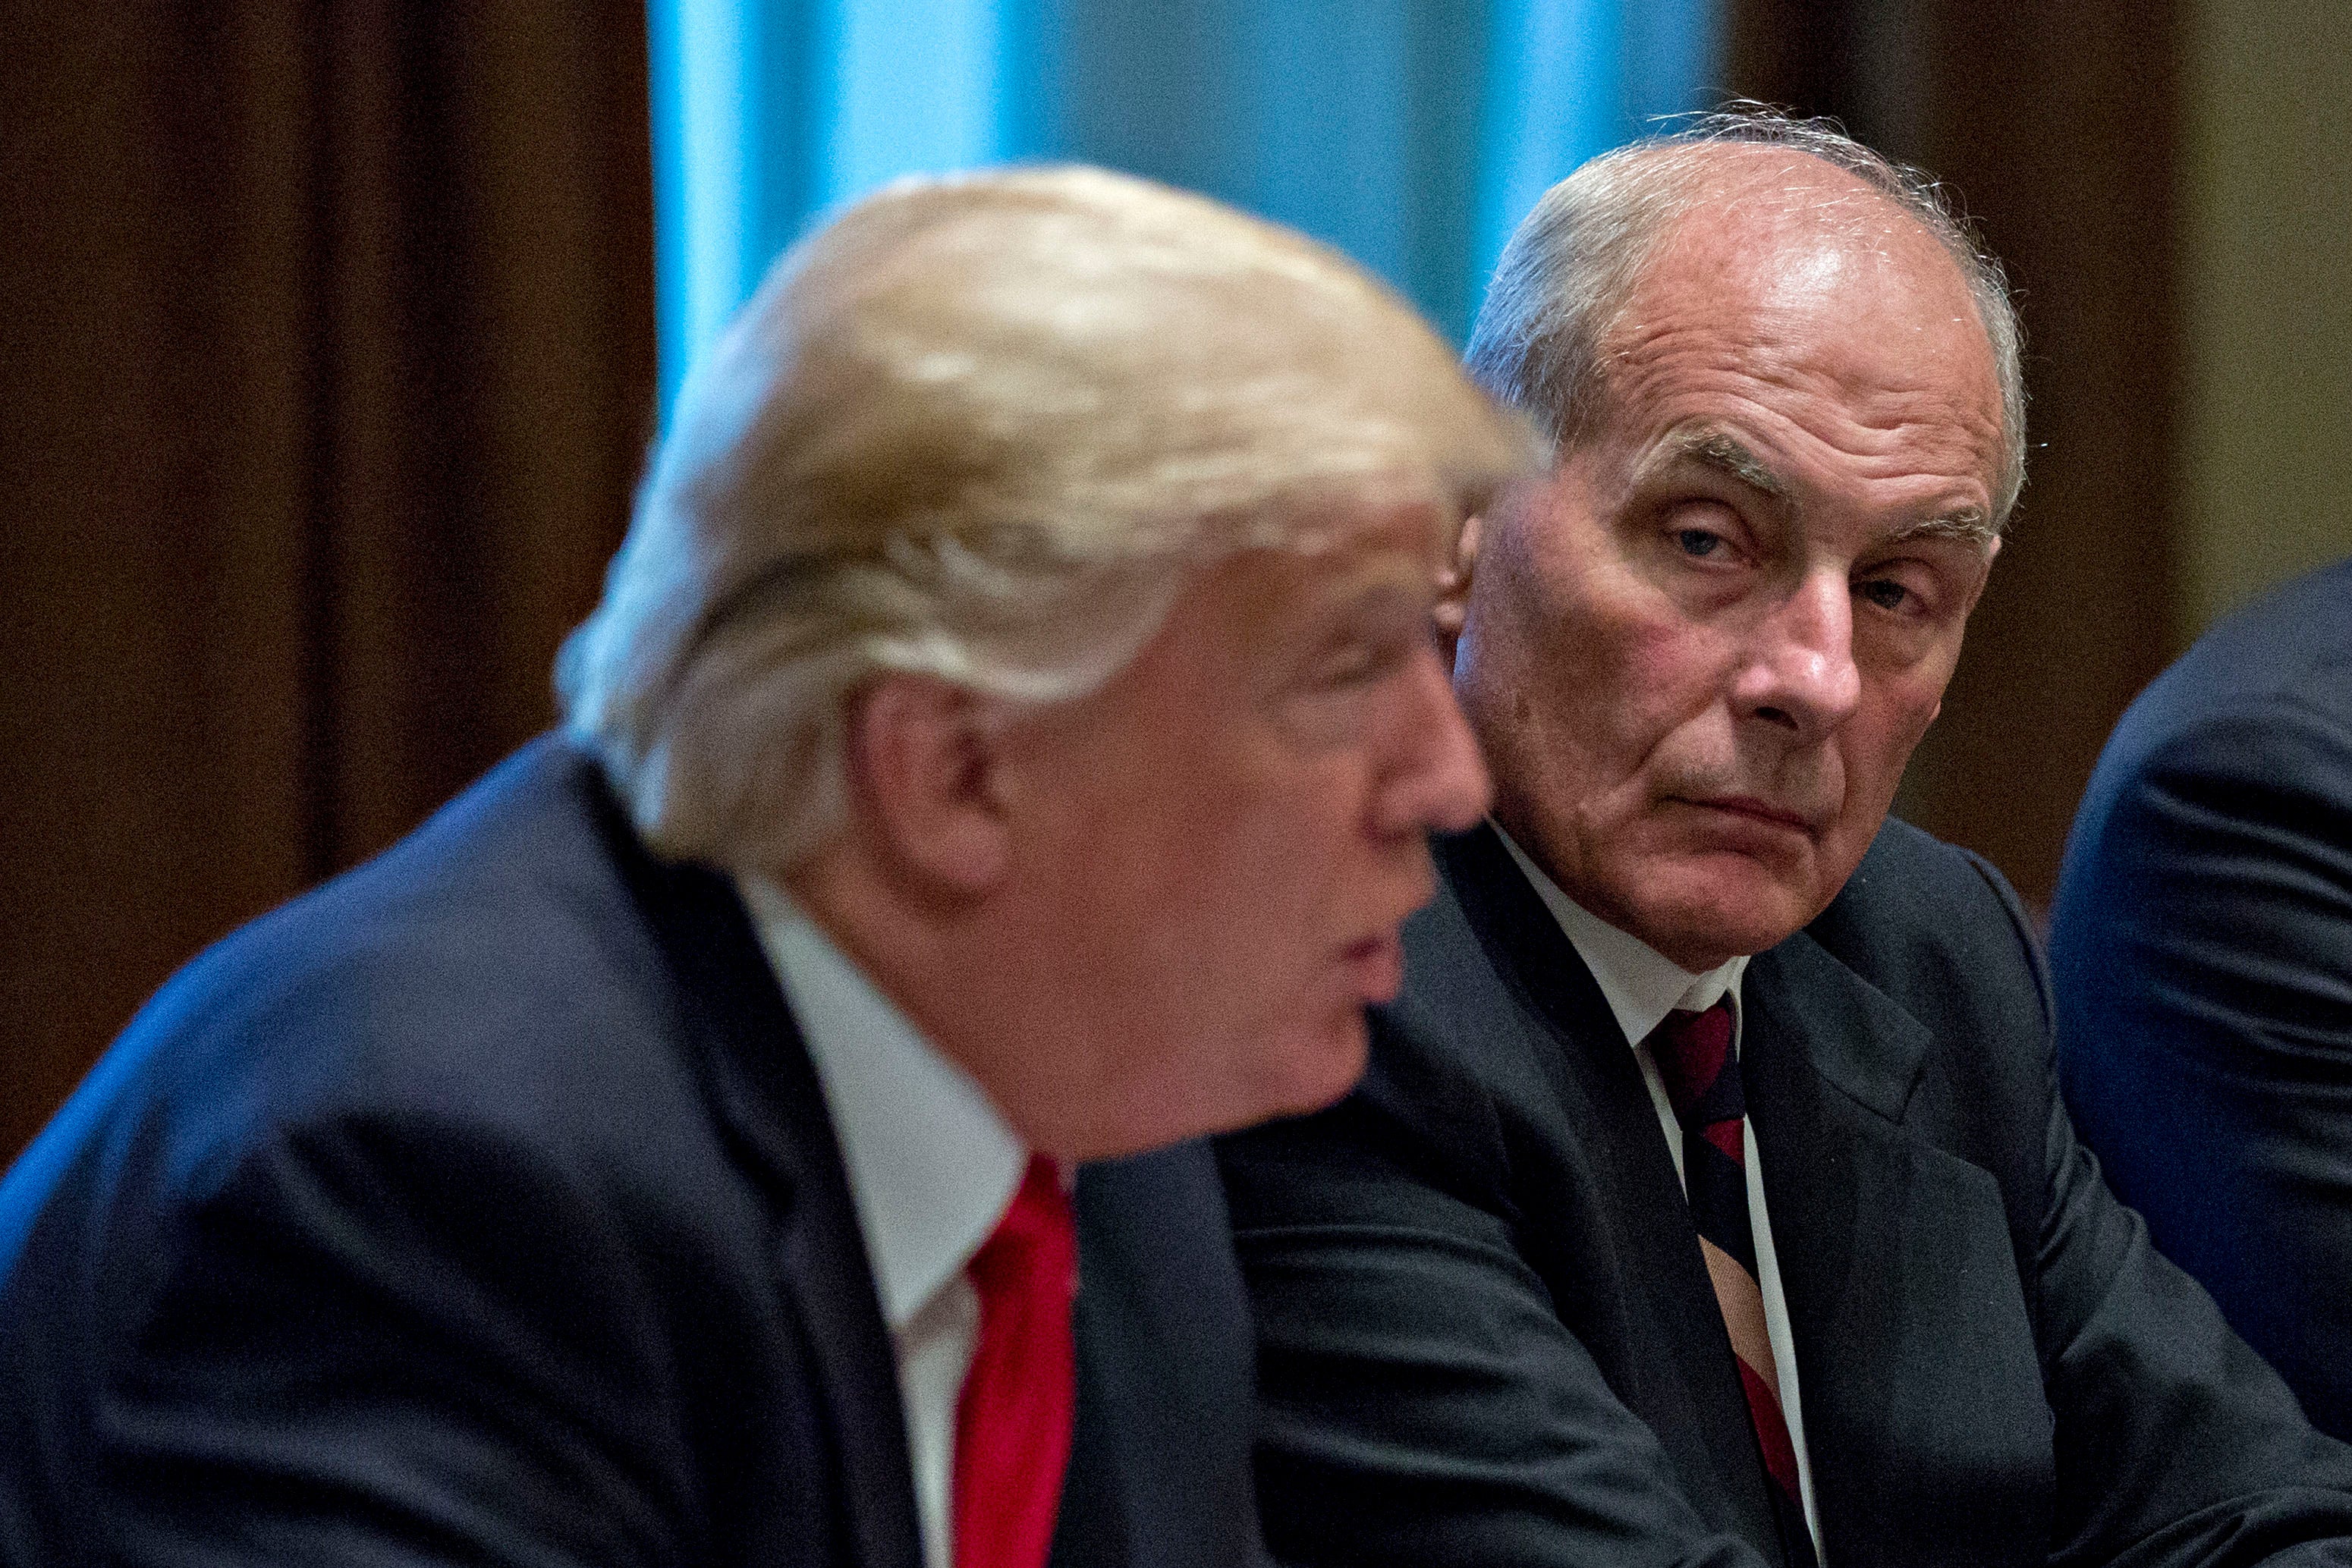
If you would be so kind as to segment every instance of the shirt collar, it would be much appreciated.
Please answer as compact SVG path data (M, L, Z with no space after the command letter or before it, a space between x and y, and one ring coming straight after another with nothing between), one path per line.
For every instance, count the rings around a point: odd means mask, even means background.
M1028 1152L968 1071L943 1055L792 898L762 879L747 875L738 882L815 1067L837 1137L886 1321L893 1332L901 1329L966 1264L992 1232L1024 1175Z
M1629 1043L1639 1045L1675 1009L1702 1010L1729 994L1736 1010L1739 1005L1739 985L1749 957L1738 955L1712 970L1697 974L1683 969L1638 938L1613 926L1575 903L1497 823L1495 831L1546 904L1594 978Z

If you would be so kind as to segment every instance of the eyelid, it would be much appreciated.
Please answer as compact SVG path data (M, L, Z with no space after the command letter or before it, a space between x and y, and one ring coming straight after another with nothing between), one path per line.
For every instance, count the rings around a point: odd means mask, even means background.
M1691 497L1670 504L1664 517L1664 538L1680 559L1696 564L1719 565L1737 560L1751 559L1755 554L1755 545L1745 519L1736 507L1712 497ZM1704 555L1695 554L1682 545L1683 535L1698 534L1717 540L1718 547ZM1687 517L1692 507L1702 506L1727 515L1702 522Z
M1684 494L1668 502L1663 509L1663 517L1669 534L1692 529L1706 532L1739 545L1743 549L1749 548L1755 530L1749 516L1738 503L1724 497L1709 493ZM1703 507L1710 515L1706 522L1688 520L1690 513Z
M1916 591L1895 579L1884 576L1864 576L1854 581L1854 591L1881 609L1892 610L1901 608L1903 604L1918 601L1921 597ZM1877 600L1865 591L1881 585L1892 586L1902 593L1904 599L1895 605L1879 604Z
M1382 675L1427 643L1429 626L1433 623L1433 609L1431 615L1415 622L1409 635L1386 627L1378 631L1359 630L1346 634L1328 647L1311 667L1311 680L1320 685L1342 685Z
M1916 577L1927 580L1926 587L1898 570L1906 564L1905 559L1856 569L1850 581L1857 594L1875 583L1889 583L1904 591L1905 601L1895 606L1876 606L1892 613L1914 612L1922 615L1933 615L1940 600L1941 579L1933 567L1916 560L1908 562Z

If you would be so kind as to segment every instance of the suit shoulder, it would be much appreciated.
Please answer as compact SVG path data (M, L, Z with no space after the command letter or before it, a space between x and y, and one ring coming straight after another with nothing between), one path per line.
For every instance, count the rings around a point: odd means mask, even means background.
M604 1152L622 1159L663 1118L689 1108L696 1092L667 1042L678 1035L666 975L603 840L600 797L578 755L544 742L516 757L392 850L232 934L187 966L143 1009L0 1186L0 1260L9 1253L11 1212L23 1223L78 1166L85 1181L137 1168L159 1202L199 1202L256 1151L291 1136L349 1125L445 1127L587 1166Z
M2132 733L2119 727L2112 768L2104 758L2092 791L2103 799L2152 785L2193 789L2201 782L2227 789L2302 794L2340 799L2352 795L2346 764L2352 759L2352 656L2318 671L2323 679L2240 702L2176 716L2159 733Z
M1932 940L1956 918L2009 927L2022 922L2022 905L2004 876L1978 853L1937 839L1901 819L1888 818L1848 883L1814 925L1836 930L1864 925L1917 940Z
M1975 852L1948 844L1900 820L1889 819L1846 886L1806 934L1855 972L1930 1024L1940 1019L1972 1019L2044 1036L2049 1026L2050 1008L2042 956L2022 902L2000 873Z
M2158 716L2173 713L2187 716L2225 709L2269 696L2311 691L2323 683L2324 672L2352 661L2352 559L2345 559L2283 584L2219 622L2152 684L2136 705Z
M2337 861L2352 801L2352 655L2317 670L2319 678L2233 702L2152 709L2135 703L2099 758L2070 832L2053 919L2053 942L2064 945L2089 909L2108 919L2127 911L2117 900L2179 891L2164 885L2192 873L2231 876L2246 867L2316 859L2328 862L2326 877L2341 877Z
M2288 744L2296 732L2314 728L2340 737L2352 731L2352 682L2344 677L2352 662L2352 559L2287 583L2215 625L2136 697L2115 727L2086 789L2083 821L2096 822L2108 803L2155 768L2229 768L2233 758L2258 756L2263 744Z

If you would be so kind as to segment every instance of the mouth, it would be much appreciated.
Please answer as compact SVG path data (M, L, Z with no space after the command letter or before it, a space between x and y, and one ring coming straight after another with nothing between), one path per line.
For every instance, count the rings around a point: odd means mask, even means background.
M1402 959L1401 936L1394 927L1381 934L1360 939L1343 948L1341 956L1357 997L1367 1005L1383 1005L1395 998L1402 984Z
M1685 803L1708 810L1721 812L1757 824L1786 830L1811 838L1818 835L1823 824L1806 815L1761 799L1751 797L1717 797L1702 799L1687 799Z

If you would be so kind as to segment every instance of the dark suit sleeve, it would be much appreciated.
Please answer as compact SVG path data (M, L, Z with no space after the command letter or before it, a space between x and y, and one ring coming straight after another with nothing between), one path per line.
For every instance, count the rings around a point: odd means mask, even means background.
M2280 1379L2227 1327L2208 1294L2152 1247L2144 1223L2108 1191L2095 1157L2080 1144L2056 1089L2054 1060L2046 1046L2040 1058L2044 1188L2028 1275L2046 1396L2053 1413L2056 1492L2052 1538L2053 1563L2203 1564L2252 1561L2352 1563L2352 1452L2312 1429ZM1981 862L1979 868L2006 906L2018 946L2048 1009L2046 977L2013 894Z
M36 1560L134 1564L509 1564L542 1568L672 1563L690 1558L692 1501L677 1483L679 1457L663 1449L668 1388L641 1309L635 1262L583 1194L548 1164L476 1130L390 1117L311 1127L253 1146L202 1201L151 1222L134 1189L101 1213L127 1239L101 1253L116 1287L146 1275L145 1289L93 1292L91 1311L135 1296L128 1319L97 1322L91 1365L56 1369L90 1405L74 1452L52 1476L61 1550Z
M1760 1561L1739 1542L1709 1531L1680 1495L1654 1435L1617 1400L1520 1254L1501 1191L1502 1136L1473 1085L1414 1073L1405 1044L1387 1023L1376 1028L1373 1069L1355 1096L1318 1116L1224 1140L1220 1148L1260 1339L1260 1500L1269 1548L1282 1562L1370 1568L1508 1568L1581 1563L1750 1565Z
M2052 940L2062 1002L2061 1057L2068 1098L2122 1196L2144 1211L2160 1245L2210 1288L2234 1325L2282 1371L2320 1427L2352 1439L2352 730L2344 715L2288 698L2189 727L2116 781L2110 809L2072 847Z

